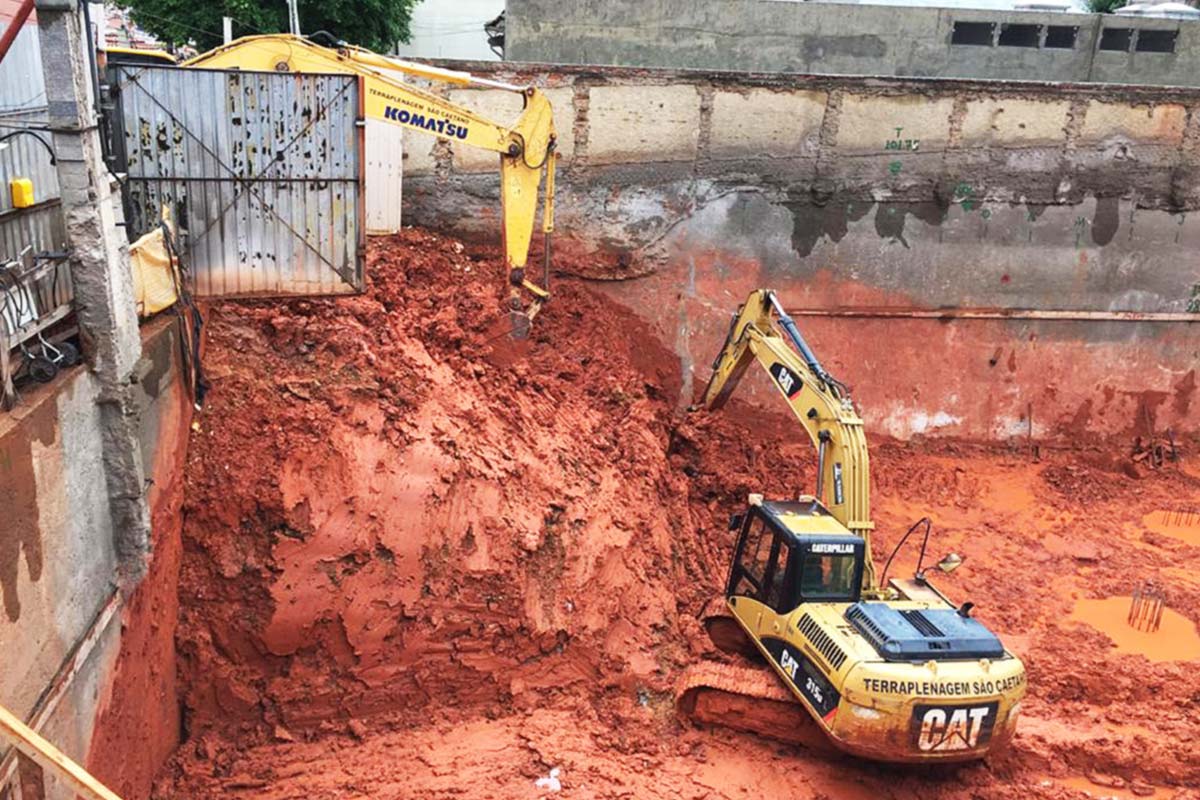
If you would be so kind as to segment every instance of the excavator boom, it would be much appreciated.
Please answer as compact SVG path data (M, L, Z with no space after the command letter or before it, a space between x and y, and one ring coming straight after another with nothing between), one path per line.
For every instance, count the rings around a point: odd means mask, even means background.
M366 117L499 154L501 178L502 239L509 279L509 305L515 335L524 337L533 318L548 298L550 238L553 231L553 195L556 136L551 105L543 92L534 87L522 87L480 78L467 73L404 61L340 43L332 49L297 36L278 34L244 37L186 61L184 67L329 74L356 74L363 79ZM400 79L406 75L462 86L475 86L509 91L522 95L525 110L513 125L505 126ZM537 214L538 198L543 171L547 176L542 228L546 253L541 285L527 278L525 272Z
M773 291L757 289L734 314L725 343L715 361L700 405L709 409L720 409L732 394L750 364L759 361L818 451L817 497L840 523L867 543L862 589L869 593L877 589L870 547L870 531L875 527L870 517L869 492L869 458L862 420L855 411L846 388L824 369Z

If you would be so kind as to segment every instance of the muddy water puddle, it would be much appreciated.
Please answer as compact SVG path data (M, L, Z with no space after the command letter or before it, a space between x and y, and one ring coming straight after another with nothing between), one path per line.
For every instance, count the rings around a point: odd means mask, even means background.
M1115 597L1103 599L1085 599L1077 602L1070 619L1084 623L1100 631L1114 641L1117 653L1140 654L1154 662L1200 660L1200 635L1192 621L1168 607L1163 609L1161 624L1157 631L1149 632L1135 629L1127 623L1131 601L1131 597Z
M1141 800L1141 798L1154 798L1170 796L1168 792L1146 785L1139 784L1137 793L1129 785L1113 786L1096 783L1084 776L1073 776L1064 778L1048 778L1041 781L1042 786L1056 785L1079 792L1093 798L1112 798L1116 800Z
M1160 509L1146 515L1143 519L1143 526L1152 532L1172 537L1193 546L1200 546L1200 509L1190 510L1182 510Z

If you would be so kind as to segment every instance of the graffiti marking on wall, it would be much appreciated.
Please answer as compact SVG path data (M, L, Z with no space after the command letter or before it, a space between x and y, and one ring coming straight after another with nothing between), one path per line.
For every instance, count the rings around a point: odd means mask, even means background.
M884 151L902 150L915 151L919 149L919 139L907 138L901 138L903 127L895 127L895 138L890 138L885 141Z

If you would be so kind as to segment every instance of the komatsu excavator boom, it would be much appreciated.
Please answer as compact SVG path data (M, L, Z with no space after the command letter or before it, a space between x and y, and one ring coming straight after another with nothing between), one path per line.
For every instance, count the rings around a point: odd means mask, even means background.
M730 520L737 539L722 602L711 604L704 623L720 649L763 658L783 684L763 681L762 670L705 662L684 672L677 697L680 710L696 718L810 744L799 709L806 711L823 735L815 738L850 753L889 762L959 761L979 758L1011 739L1025 688L1025 668L982 623L970 616L971 603L955 606L918 571L913 579L878 584L870 551L869 460L862 420L855 411L847 389L824 369L773 292L759 289L736 312L701 403L705 408L721 408L751 363L762 366L817 449L817 492L791 500L769 501L752 494L747 509Z
M508 303L515 337L527 336L529 323L549 297L550 243L554 227L554 185L556 136L551 105L541 90L480 78L465 72L448 70L387 57L339 42L333 49L295 35L273 34L241 38L184 62L183 67L305 73L350 73L363 78L365 116L465 145L495 151L499 156L501 180L502 240L509 281ZM473 111L400 80L402 74L462 86L472 86L509 91L522 96L525 110L511 127L496 123ZM527 279L526 266L536 218L539 190L543 173L546 177L542 230L545 239L542 284Z

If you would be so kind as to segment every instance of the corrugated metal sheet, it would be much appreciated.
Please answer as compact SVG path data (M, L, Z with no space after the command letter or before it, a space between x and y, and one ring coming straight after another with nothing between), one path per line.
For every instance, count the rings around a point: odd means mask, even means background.
M27 23L15 39L11 48L0 65L0 115L22 110L45 108L46 103L46 93L41 61L40 42L36 24Z
M46 147L33 137L39 138L48 145L52 140L51 134L43 129L48 125L45 110L46 96L37 27L28 23L18 35L0 66L0 136L26 131L5 139L0 150L0 261L15 260L27 245L37 252L62 250L66 245L65 227L58 201L60 194L57 173ZM16 211L12 205L10 182L16 178L28 178L33 182L36 206Z
M50 150L51 134L47 131L34 129L45 127L44 116L35 122L31 117L19 124L0 118L0 135L16 134L3 142L3 148L0 152L0 177L4 190L0 199L0 214L14 210L9 182L17 178L28 178L33 182L35 202L39 204L60 198L56 167L51 163ZM17 133L21 128L26 128L23 132Z
M35 207L0 215L0 260L7 261L16 260L24 248L30 246L35 253L63 251L66 247L66 235L65 224L59 200L55 199Z
M120 67L118 99L120 110L115 150L127 178L127 219L134 234L151 229L164 203L175 207L184 234L197 295L228 296L349 293L363 288L363 131L358 78L345 75L308 75L146 67Z

